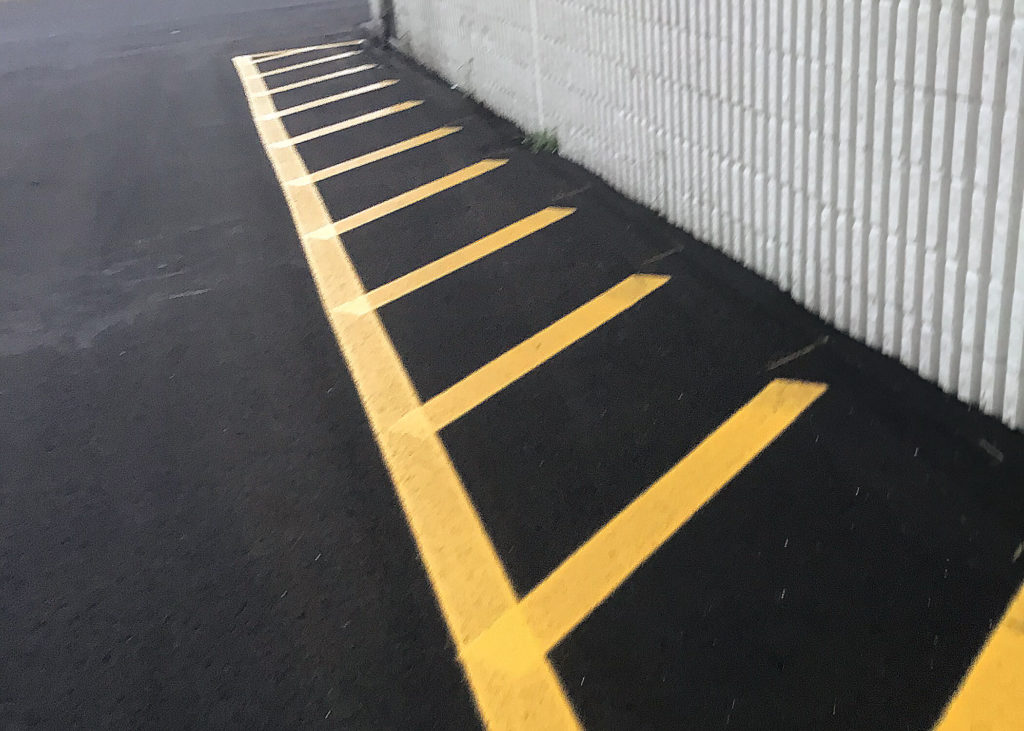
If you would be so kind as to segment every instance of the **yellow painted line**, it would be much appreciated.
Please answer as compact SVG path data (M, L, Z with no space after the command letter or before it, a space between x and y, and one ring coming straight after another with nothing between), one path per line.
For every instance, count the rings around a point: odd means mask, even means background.
M423 145L460 131L463 127L443 127L432 131L340 163L310 174L308 180L293 181L289 184L303 184L307 182L320 182L327 179Z
M264 72L254 71L254 76L265 77L281 74L314 66L330 62L353 57L362 53L362 51L350 51L311 60Z
M559 208L551 207L536 213L409 273L369 292L365 296L341 306L341 311L353 314L365 314L407 295L499 250L575 212L576 208Z
M365 289L339 237L318 238L306 235L330 224L330 215L315 185L289 186L285 182L309 175L280 118L261 119L274 110L272 98L259 95L267 89L249 57L234 58L261 140L282 187L328 319L349 368L468 679L484 723L491 729L579 729L580 725L562 687L545 654L519 651L513 667L502 656L466 652L471 641L517 603L517 596L441 439L431 430L396 432L390 426L422 403L376 312L357 317L338 312L337 306L365 295Z
M342 234L395 212L491 171L507 163L505 159L486 159L484 160L404 193L326 226L309 234L315 238L328 238Z
M549 651L621 585L649 557L779 435L828 388L823 384L776 379L587 541L523 599L521 603L476 640L470 651L487 655L528 634L536 645L532 651Z
M390 106L301 134L291 138L276 141L271 145L276 149L289 147L313 140L369 122L373 121L420 106L424 100L411 100Z
M319 50L325 50L343 47L358 46L362 45L363 40L352 40L345 41L277 51L271 51L253 55L252 58L257 64Z
M326 105L386 88L399 82L395 79L390 79L350 90L270 113L263 119L280 118L296 114Z
M364 64L364 65L348 68L328 74L296 82L268 90L264 95L269 95L288 91L346 76L377 68L377 64Z
M936 731L998 731L1024 728L1024 586L1011 603L1001 621L989 638L936 726Z
M634 305L668 281L669 277L661 275L636 274L629 277L482 367L428 401L422 407L401 420L394 428L419 430L425 428L439 430L467 413L545 362Z

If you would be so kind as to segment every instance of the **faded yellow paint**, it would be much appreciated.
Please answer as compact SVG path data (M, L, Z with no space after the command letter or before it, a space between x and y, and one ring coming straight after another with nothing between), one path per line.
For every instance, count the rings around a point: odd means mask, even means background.
M668 281L668 276L638 274L629 277L480 368L425 403L421 409L411 413L396 425L397 429L417 429L427 425L439 430L462 416L602 325L631 307Z
M436 281L517 241L573 213L577 209L549 207L506 227L369 292L363 297L341 306L340 310L353 314L363 314L392 302Z
M348 68L335 72L307 79L267 90L263 95L270 95L285 92L339 78L373 69L379 67L375 64L364 64L359 66Z
M494 729L573 729L581 727L560 683L545 655L540 653L510 670L497 658L484 658L465 651L469 642L516 604L516 594L443 443L433 430L395 432L391 426L422 403L376 312L354 317L339 311L339 305L365 296L365 289L338 235L310 237L310 231L323 231L332 222L316 185L285 185L310 174L279 119L266 116L274 110L271 97L259 95L267 89L248 56L234 60L264 147L282 187L328 319L349 368L468 679L485 725Z
M486 159L479 162L356 213L311 233L312 237L327 238L337 236L374 221L491 171L507 163L504 159Z
M350 51L315 59L264 72L261 72L253 66L253 76L264 78L331 62L353 57L362 53L362 51Z
M424 102L420 100L410 100L335 123L289 138L273 142L272 147L276 149L289 147L313 140L348 129L420 106Z
M291 107L268 114L264 119L281 118L317 108L322 106L380 90L398 83L397 79L390 79L367 85Z
M311 182L316 183L401 153L429 143L460 131L462 127L442 127L406 140L331 166L310 174L307 180L299 181L292 181L288 184L306 183Z
M1024 587L1022 587L975 661L936 727L936 731L1007 731L1024 728Z
M827 389L823 384L775 380L749 402L579 548L511 610L472 643L469 652L488 656L518 642L527 633L535 644L529 652L548 652L576 627L668 539L764 449Z
M279 51L273 51L257 54L253 54L251 57L257 64L314 51L332 49L341 47L360 46L364 41L357 39L338 42L304 47Z

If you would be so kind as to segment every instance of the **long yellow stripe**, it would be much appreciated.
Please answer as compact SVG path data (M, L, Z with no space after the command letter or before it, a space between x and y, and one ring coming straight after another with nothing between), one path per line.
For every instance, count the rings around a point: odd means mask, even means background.
M420 106L424 100L411 100L371 112L301 134L294 137L277 141L271 145L275 148L289 147L313 140L372 121Z
M629 277L482 367L428 401L421 408L405 417L396 425L396 429L442 429L602 325L631 307L668 281L668 276L636 274Z
M936 727L936 731L971 731L1017 729L1024 727L1024 586L1012 601L996 629L990 636Z
M342 47L362 45L363 40L351 40L345 41L278 51L271 51L253 55L252 58L257 64L301 54L318 50L324 50Z
M345 218L310 234L314 237L331 237L342 234L395 212L495 169L507 163L507 160L484 159L484 160L404 193Z
M390 427L404 415L422 404L406 371L376 313L356 317L337 312L338 305L365 295L365 289L339 237L309 237L307 233L330 225L330 215L315 185L289 186L284 183L309 175L296 147L285 144L289 138L281 120L272 118L256 122L256 127L288 202L301 242L332 329L349 368L471 686L485 725L494 729L577 729L580 725L546 656L541 652L530 659L529 667L510 670L501 657L465 653L468 643L517 602L514 590L441 440L431 431L395 433ZM273 112L272 98L257 95L267 89L249 57L233 59L247 95L254 120Z
M401 298L501 249L573 213L577 209L551 207L520 220L479 240L375 289L358 299L340 306L342 311L352 314L363 314Z
M383 81L357 88L298 105L268 114L266 118L281 118L303 112L329 104L387 88L399 82L395 79L389 79Z
M418 147L460 131L463 127L443 127L432 131L348 160L310 174L309 182L319 182L344 173Z
M377 68L377 64L365 64L359 66L348 68L335 72L307 79L271 89L263 94L270 95L285 92L334 79Z
M253 75L263 78L306 68L330 62L353 57L362 53L362 51L350 51L319 58L264 72L260 72L254 68Z
M776 379L587 541L523 599L521 603L476 640L468 652L485 655L508 650L527 634L534 644L530 652L549 651L624 582L649 557L724 486L776 438L828 388L823 384Z

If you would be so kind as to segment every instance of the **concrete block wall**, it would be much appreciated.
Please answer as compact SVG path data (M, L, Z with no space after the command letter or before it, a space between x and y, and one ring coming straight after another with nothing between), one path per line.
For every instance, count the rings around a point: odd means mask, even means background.
M618 188L782 287L810 310L1018 429L1024 425L1024 264L1021 214L1024 198L1024 0L394 0L398 40L418 59L527 130L555 130L563 155L592 169Z

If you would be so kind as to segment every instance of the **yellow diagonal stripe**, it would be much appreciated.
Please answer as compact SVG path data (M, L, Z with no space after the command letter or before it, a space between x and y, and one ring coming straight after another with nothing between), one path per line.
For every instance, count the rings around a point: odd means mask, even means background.
M265 52L260 54L254 54L252 57L257 64L319 50L325 50L342 47L351 46L358 46L362 44L363 40L350 40L340 42L317 45L285 50Z
M309 180L300 182L319 182L344 173L418 147L460 131L462 127L443 127L434 130L337 164L310 174Z
M315 184L287 186L286 199L329 321L349 368L448 627L485 725L492 729L577 729L581 727L560 683L544 653L538 653L513 671L492 659L467 654L468 642L516 604L515 592L444 445L432 431L396 433L390 428L397 419L422 404L404 367L376 313L356 317L337 312L338 305L362 297L366 292L341 240L335 235L325 238L309 237L308 232L329 226L330 216ZM274 110L272 97L259 95L267 89L249 57L233 59L244 87L260 138L281 185L310 174L279 118L261 119Z
M278 140L271 144L276 149L292 146L313 140L369 122L376 120L417 107L422 104L423 100L411 100L390 106L301 134L294 137Z
M399 299L507 246L573 213L577 209L550 207L523 219L405 275L368 293L363 297L341 306L340 310L353 314L364 314Z
M520 605L478 638L469 652L490 655L527 634L536 651L548 652L598 606L689 519L778 436L828 388L823 384L776 379L587 541L523 599Z
M468 181L506 164L507 160L486 159L436 180L354 214L312 233L313 237L329 237L340 235L421 201L434 195Z
M291 107L268 114L266 118L280 118L316 108L332 103L369 93L386 88L399 82L395 79L390 79L350 90Z
M975 661L937 726L935 731L998 731L1021 728L1024 724L1024 587L1022 587Z
M264 72L253 71L255 76L263 78L306 68L326 63L353 57L362 53L362 51L350 51L315 59Z
M459 418L602 325L631 307L668 281L669 276L638 274L629 277L495 359L428 401L421 408L405 417L396 425L396 429L412 429L432 428L438 430Z
M364 64L359 66L348 68L335 72L285 85L268 90L264 95L270 95L289 91L346 76L377 68L377 64Z

